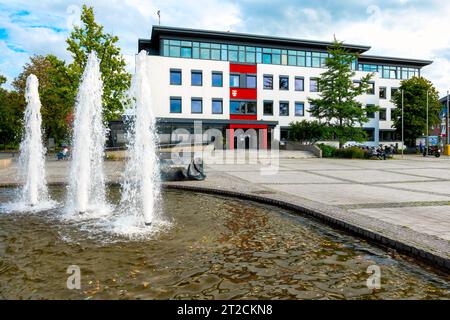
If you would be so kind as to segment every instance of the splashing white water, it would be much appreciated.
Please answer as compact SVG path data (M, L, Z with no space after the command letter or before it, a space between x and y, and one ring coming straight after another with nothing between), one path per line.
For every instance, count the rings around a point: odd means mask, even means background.
M20 190L17 201L2 205L2 211L10 212L19 211L23 212L32 211L37 211L49 209L55 206L56 202L50 200L48 193L46 181L45 162L45 155L46 151L42 142L42 128L41 130L42 120L40 111L41 105L38 90L39 83L36 75L30 74L26 80L25 97L27 103L24 115L24 131L20 147L20 151L18 165L18 178L23 184Z
M75 108L75 116L73 132L72 157L69 179L68 208L71 213L78 213L101 214L99 215L107 214L109 211L105 196L105 181L103 169L103 165L104 147L106 139L106 129L103 123L102 114L102 104L103 84L100 71L99 62L95 53L91 52L89 55L79 88Z
M122 195L120 207L123 214L120 220L118 232L123 233L139 233L140 229L150 225L155 226L163 223L159 208L160 192L159 169L159 160L156 151L156 122L152 111L151 94L151 90L146 52L142 51L137 55L136 62L136 72L133 78L130 93L132 100L131 112L128 134L128 159L125 167L124 178L122 185Z

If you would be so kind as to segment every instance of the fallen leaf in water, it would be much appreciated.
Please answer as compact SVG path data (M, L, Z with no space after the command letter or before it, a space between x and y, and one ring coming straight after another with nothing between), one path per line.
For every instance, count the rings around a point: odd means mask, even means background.
M144 289L145 287L146 289L149 285L149 282L143 282Z

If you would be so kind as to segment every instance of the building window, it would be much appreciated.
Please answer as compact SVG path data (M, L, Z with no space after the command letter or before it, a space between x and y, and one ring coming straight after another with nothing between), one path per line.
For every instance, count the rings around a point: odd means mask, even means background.
M374 119L375 117L375 112L371 111L373 112L366 112L366 117L369 119ZM368 104L367 107L372 107L375 105Z
M380 109L379 114L379 120L382 121L386 121L387 119L387 109L383 108L384 109Z
M263 53L263 63L266 64L271 64L272 62L272 55L269 53Z
M256 110L257 110L255 101L240 101L232 100L234 101L230 101L230 113L233 114L256 114Z
M171 68L170 73L170 84L173 85L181 85L182 83L182 75L181 70L172 70Z
M363 129L367 135L367 141L375 141L375 129L373 128L363 128Z
M295 91L304 91L304 78L302 77L296 77L295 80Z
M266 89L272 90L273 88L273 76L271 75L264 75L263 78L263 88Z
M280 76L279 79L279 89L282 90L289 90L289 77L287 76Z
M191 103L191 113L196 114L201 114L202 112L202 99L200 98L192 98Z
M399 88L391 88L391 99L395 98L396 93L399 91Z
M181 113L182 111L182 101L180 97L171 97L170 100L170 113Z
M296 102L295 105L295 116L299 116L303 117L304 115L304 103L302 102Z
M184 58L191 58L192 56L192 48L188 47L181 47L181 57Z
M319 92L318 79L316 78L311 78L310 81L310 92Z
M386 99L387 90L386 87L380 87L379 90L379 98L382 99Z
M256 88L256 76L254 75L247 75L246 78L246 87L249 88Z
M282 116L289 116L289 102L280 102L279 107L279 115Z
M264 101L263 104L263 114L266 115L273 115L273 101Z
M230 75L230 87L235 88L241 87L240 86L240 76L238 75L232 75L234 74Z
M221 99L212 99L212 114L223 114L223 100Z
M200 71L192 71L191 74L191 85L194 86L202 86L202 72Z
M223 87L223 76L222 72L212 72L212 86L215 87Z
M371 82L370 84L369 82L369 87L367 91L367 94L372 95L376 94L375 93L375 83Z

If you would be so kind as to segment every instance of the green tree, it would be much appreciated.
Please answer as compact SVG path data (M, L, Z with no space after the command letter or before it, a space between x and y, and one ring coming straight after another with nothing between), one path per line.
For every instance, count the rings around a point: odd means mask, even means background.
M72 53L73 63L69 65L70 72L75 88L77 88L83 71L87 61L88 53L95 51L100 61L100 67L104 87L103 100L105 120L113 120L118 118L121 114L123 110L122 102L126 96L126 92L130 85L131 79L131 75L125 70L126 64L117 45L118 37L104 32L102 26L95 22L94 12L92 7L83 6L81 17L82 26L76 26L66 41L68 45L67 50Z
M402 122L402 104L401 89L404 93L404 138L406 146L415 147L417 138L426 134L427 93L428 91L428 123L430 127L438 125L440 121L439 117L439 113L442 107L439 102L439 96L437 91L429 80L422 77L412 77L411 79L403 80L399 89L394 95L392 100L396 107L392 112L393 127L401 130Z
M313 144L321 140L326 140L332 137L330 127L315 120L313 121L303 120L301 121L291 122L289 125L289 135L290 139L301 142L303 144Z
M23 70L13 82L13 86L20 97L20 103L23 109L25 104L24 95L27 77L31 74L36 75L39 81L39 93L42 106L41 111L45 138L54 138L56 143L59 144L68 138L70 131L70 124L69 119L73 108L75 95L70 77L65 63L52 55L43 56L37 55L30 58L30 62L25 64Z
M9 91L1 87L6 82L6 78L0 74L0 143L3 147L16 148L20 141L20 137L22 125L23 108L23 104L21 104L20 97L18 93L14 91Z
M318 81L320 92L320 98L309 98L311 115L332 126L335 130L335 135L339 140L340 147L349 140L364 141L365 134L361 127L357 127L368 121L367 112L373 112L378 111L378 106L369 106L363 108L356 98L369 90L370 82L374 74L369 73L358 81L358 85L354 85L353 78L355 75L351 68L352 63L358 58L358 54L351 52L344 47L342 42L340 42L335 39L333 45L328 49L329 57L325 60L326 71L322 73Z

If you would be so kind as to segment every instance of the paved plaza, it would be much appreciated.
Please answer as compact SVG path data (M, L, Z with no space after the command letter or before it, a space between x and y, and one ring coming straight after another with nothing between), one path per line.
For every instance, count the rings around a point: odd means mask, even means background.
M450 241L450 158L444 157L439 159L408 156L403 158L385 161L326 159L298 159L280 158L279 163L279 172L274 175L261 175L260 165L211 165L206 169L210 176L214 174L227 175L259 189L271 190L329 206L334 206L346 210L349 215L356 214L366 216Z

